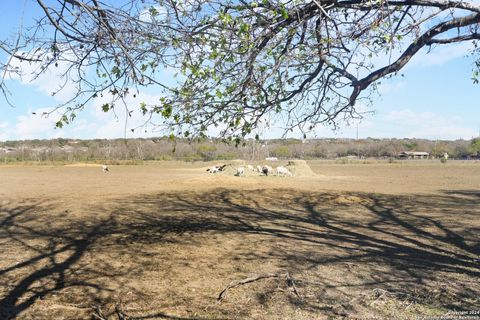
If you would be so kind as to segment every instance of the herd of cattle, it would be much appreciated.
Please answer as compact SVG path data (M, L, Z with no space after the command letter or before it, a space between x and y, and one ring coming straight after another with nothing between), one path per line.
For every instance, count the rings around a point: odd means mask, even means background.
M278 166L275 170L269 165L259 166L259 165L255 167L251 165L248 165L244 167L243 166L236 168L235 176L244 176L246 172L257 172L264 176L273 175L287 177L287 176L291 177L293 176L291 172L288 168L282 166ZM232 165L224 164L222 165L217 165L210 168L206 169L207 172L212 173L216 173L224 171L227 167ZM108 173L109 169L107 165L102 165L102 173Z
M270 175L285 176L283 177L289 176L289 177L293 176L291 172L288 168L282 166L278 166L275 170L269 165L265 165L261 166L259 165L255 167L251 165L246 165L248 166L243 166L236 168L235 176L243 176L247 172L256 172L262 175L266 176ZM206 169L207 172L212 173L216 173L224 171L230 165L224 164L222 165L217 165L210 168Z

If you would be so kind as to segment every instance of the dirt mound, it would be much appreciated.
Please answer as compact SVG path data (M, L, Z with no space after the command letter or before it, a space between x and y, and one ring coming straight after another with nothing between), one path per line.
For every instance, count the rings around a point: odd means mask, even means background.
M235 175L237 171L237 167L240 167L241 165L229 164L231 165L227 165L222 172L223 173L227 175Z
M249 163L247 164L245 160L232 160L221 163L216 164L216 166L220 166L225 165L222 171L218 172L219 173L232 176L237 174L237 168L242 167L244 168L244 172L243 176L256 176L261 175L256 169L258 164L254 163ZM310 177L315 176L315 174L305 160L290 160L284 167L288 168L294 177ZM281 163L275 163L275 165L269 164L276 171L276 167L282 165ZM255 169L252 171L248 169L248 165L250 165ZM213 166L201 168L206 171L208 169L213 167ZM262 167L265 165L260 163L260 166Z
M290 160L286 166L286 168L287 168L292 172L293 176L302 177L309 177L317 175L312 171L312 170L305 160Z

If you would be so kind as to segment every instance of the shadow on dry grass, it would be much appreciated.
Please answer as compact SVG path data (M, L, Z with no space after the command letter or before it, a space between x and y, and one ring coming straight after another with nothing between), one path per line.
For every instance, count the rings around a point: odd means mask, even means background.
M446 191L437 195L404 196L352 193L307 193L286 189L245 191L217 189L206 193L186 192L149 195L89 207L88 212L66 212L35 201L22 205L5 204L0 210L0 309L1 318L52 318L58 316L69 318L90 318L94 306L99 306L107 317L114 317L114 305L121 302L125 312L139 319L288 318L366 316L391 316L408 318L412 314L441 314L449 310L473 310L479 305L480 287L478 280L480 273L480 193L472 190ZM259 282L232 289L223 303L215 303L216 295L229 281L264 272L277 272L287 270L294 276L301 297L294 296L284 285L274 281Z

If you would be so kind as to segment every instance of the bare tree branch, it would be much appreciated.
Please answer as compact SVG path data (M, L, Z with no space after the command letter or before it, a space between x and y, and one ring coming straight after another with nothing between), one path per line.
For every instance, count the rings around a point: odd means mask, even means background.
M128 114L141 111L148 124L181 136L206 135L213 126L224 137L239 140L275 123L280 124L286 131L295 129L305 133L322 124L337 127L340 122L362 117L357 101L369 104L376 91L376 82L397 73L423 48L479 40L480 5L474 1L411 0L397 1L332 0L286 1L249 1L191 0L184 2L172 0L125 0L121 6L96 0L60 0L51 3L43 0L35 0L43 14L20 37L20 43L0 38L0 49L10 54L10 59L2 64L5 71L16 61L22 60L38 64L33 79L62 63L69 66L61 76L65 79L59 91L68 83L75 85L75 94L55 108L65 112L57 125L61 126L75 119L75 114L101 97L109 97L109 102L101 105L102 110L116 112L115 106L123 106ZM158 93L158 102L149 104L143 101L131 106L125 99L138 95L143 88L150 88ZM3 92L8 91L4 81L0 86ZM386 57L389 63L381 65L382 57Z

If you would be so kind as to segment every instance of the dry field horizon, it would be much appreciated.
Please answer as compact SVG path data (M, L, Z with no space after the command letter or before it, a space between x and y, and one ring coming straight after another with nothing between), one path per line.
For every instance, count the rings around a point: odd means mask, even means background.
M352 318L409 319L422 316L441 316L451 312L479 312L480 302L480 163L453 161L447 163L419 162L335 164L331 162L307 161L316 175L308 177L264 177L254 173L244 177L206 173L205 168L217 163L186 163L174 161L132 166L110 166L110 173L104 174L96 165L44 166L0 166L0 319L122 319L210 319L325 319ZM219 302L219 293L232 284Z

